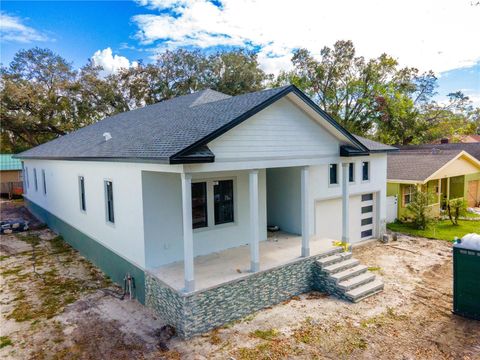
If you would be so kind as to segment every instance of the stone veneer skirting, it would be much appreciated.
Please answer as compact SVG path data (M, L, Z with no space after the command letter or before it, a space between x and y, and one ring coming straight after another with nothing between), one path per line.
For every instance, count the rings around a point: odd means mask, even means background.
M256 273L210 288L189 293L183 293L175 290L167 285L152 274L146 272L145 283L146 305L151 308L168 323L175 327L179 336L187 338L207 331L243 317L256 311L279 303L299 294L315 290L324 290L323 286L318 281L319 270L315 263L317 259L342 250L334 249L326 253L294 261L290 263Z

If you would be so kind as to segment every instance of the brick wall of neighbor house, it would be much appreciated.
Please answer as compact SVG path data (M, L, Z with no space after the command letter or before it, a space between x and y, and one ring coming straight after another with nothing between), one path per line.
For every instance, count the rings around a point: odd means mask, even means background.
M299 294L314 290L323 290L316 279L317 269L314 262L318 259L329 254L325 253L320 255L298 260L294 262L261 272L208 289L198 291L188 294L178 292L170 288L156 277L146 272L146 305L154 310L168 323L176 328L178 334L182 337L187 338L207 331L243 317L263 308L277 304Z

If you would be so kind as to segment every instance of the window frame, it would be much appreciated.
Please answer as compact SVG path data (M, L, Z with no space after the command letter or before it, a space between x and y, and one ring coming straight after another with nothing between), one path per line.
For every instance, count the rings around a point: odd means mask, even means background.
M43 187L43 194L46 195L47 195L47 189L46 180L46 176L45 169L42 169L41 171L42 175Z
M85 181L85 176L81 175L78 175L78 179L79 199L79 204L80 210L81 212L86 213L87 209L86 206L86 200Z
M115 208L114 194L113 181L110 179L105 179L104 182L105 204L105 210L106 220L107 224L109 224L113 226L115 223L115 213L114 206ZM108 184L110 184L111 192L111 202L109 197ZM109 206L110 201L112 206ZM110 213L110 209L111 207L111 211ZM111 219L110 217L111 214Z
M369 182L371 178L371 166L370 161L362 161L362 182ZM367 167L367 178L365 179L364 167L366 163Z
M328 181L329 187L334 187L339 186L339 168L338 163L330 163L328 166ZM335 173L335 181L337 182L332 182L332 176L331 178L332 173L331 171L334 166L336 170Z
M402 186L402 207L406 207L412 200L412 196L414 193L415 185L411 185L407 184L409 185ZM408 203L406 202L405 198L408 194L410 197ZM408 192L406 191L409 190Z
M212 182L213 184L213 197L214 217L213 215L214 226L216 226L233 223L235 222L235 204L234 187L234 183L232 179L224 179L222 180L217 180ZM231 182L231 193L232 191L231 198L231 220L227 221L221 221L217 222L217 211L215 195L215 186L218 186L220 182ZM226 202L225 200L224 203Z
M34 188L37 193L38 191L38 181L36 168L33 168L34 182Z
M209 223L208 206L209 205L208 198L208 182L206 181L192 181L191 187L192 187L191 191L192 195L192 230L208 228L209 227ZM204 225L200 226L195 226L194 222L193 221L193 186L197 184L204 184L205 194L205 201L204 206L205 216L205 220Z
M348 171L349 183L351 183L351 184L356 182L356 175L355 162L350 162L348 167Z

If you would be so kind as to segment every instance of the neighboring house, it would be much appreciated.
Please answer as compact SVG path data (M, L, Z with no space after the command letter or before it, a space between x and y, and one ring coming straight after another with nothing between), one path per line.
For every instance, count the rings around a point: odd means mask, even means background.
M23 191L22 186L22 165L20 160L12 158L13 154L0 154L0 191L2 195L8 195L9 199L14 195L21 195Z
M437 144L460 143L480 143L480 135L472 134L470 135L457 135L452 137L444 138L438 140L432 143Z
M408 216L407 206L410 202L415 188L429 193L431 206L434 214L440 214L440 209L444 209L447 202L452 199L463 198L467 201L468 206L477 206L480 202L480 160L462 148L468 147L474 153L480 155L480 144L461 144L457 148L450 146L455 144L447 144L443 145L429 145L402 147L400 151L388 155L387 192L388 213L387 218L388 222Z
M215 91L207 90L116 115L20 154L24 165L26 185L25 197L31 211L99 266L116 282L122 283L127 272L135 278L138 299L154 309L183 336L190 336L287 299L293 295L314 289L324 289L354 301L382 289L383 285L350 255L339 255L331 240L353 243L382 236L385 229L387 152L397 149L350 134L293 85L232 97ZM320 278L315 263L321 257L326 259L319 265L323 272L333 276ZM278 226L281 231L267 234L267 225Z

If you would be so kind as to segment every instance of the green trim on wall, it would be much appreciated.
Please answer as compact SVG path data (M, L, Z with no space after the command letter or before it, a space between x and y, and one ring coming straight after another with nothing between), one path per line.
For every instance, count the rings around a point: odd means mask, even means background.
M64 240L94 264L97 266L116 283L123 287L125 274L129 272L135 280L136 292L136 299L143 304L145 303L145 275L144 271L99 243L57 217L38 205L27 199L24 199L29 210L38 218L47 224L49 228L63 236Z

